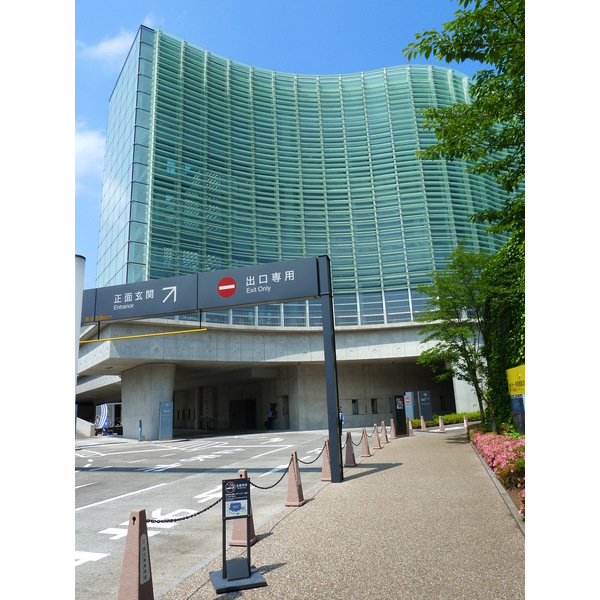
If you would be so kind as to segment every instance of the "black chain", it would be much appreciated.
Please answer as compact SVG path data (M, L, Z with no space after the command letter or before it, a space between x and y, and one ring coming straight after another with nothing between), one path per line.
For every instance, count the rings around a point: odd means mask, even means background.
M254 487L262 490L266 490L271 489L280 483L288 472L290 465L292 461L291 457L290 460L284 472L280 478L277 482L270 486L264 487L259 486L250 481L250 485Z
M299 459L297 461L301 463L307 465L314 464L312 463L316 462L323 452L325 447L325 445L324 444L320 452L313 461L303 461Z
M147 519L146 522L149 523L173 523L183 521L197 516L207 511L215 506L222 501L222 496L212 504L204 509L200 511L190 515L178 518L166 519Z

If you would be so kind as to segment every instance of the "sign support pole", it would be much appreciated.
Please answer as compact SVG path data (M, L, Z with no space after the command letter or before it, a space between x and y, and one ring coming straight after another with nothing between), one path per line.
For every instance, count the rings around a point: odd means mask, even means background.
M328 256L318 256L319 282L322 312L324 355L326 386L329 441L331 469L331 483L338 483L343 481L343 469L341 445L341 436L339 416L339 405L336 355L333 308L330 269L330 260Z

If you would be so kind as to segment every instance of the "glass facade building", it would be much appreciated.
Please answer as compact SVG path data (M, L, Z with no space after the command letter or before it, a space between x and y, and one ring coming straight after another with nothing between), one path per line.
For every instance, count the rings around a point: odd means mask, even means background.
M472 250L496 250L504 240L485 233L483 225L471 223L468 216L482 209L503 207L505 194L491 177L469 174L465 162L419 161L414 154L434 142L433 132L423 130L419 110L469 101L469 77L450 69L431 66L401 66L345 75L301 75L265 70L229 60L163 32L141 27L110 98L97 272L97 287L325 254L331 258L336 326L412 322L427 300L416 291L419 284L430 281L432 271L445 267L449 255L461 240ZM206 322L258 325L297 326L321 325L319 301L215 311L202 316Z

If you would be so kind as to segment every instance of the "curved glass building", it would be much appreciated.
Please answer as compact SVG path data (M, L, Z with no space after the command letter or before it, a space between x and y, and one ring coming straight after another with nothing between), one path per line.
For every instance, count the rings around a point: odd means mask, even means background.
M465 162L419 161L414 154L434 142L433 134L421 128L419 109L469 101L469 78L453 70L431 66L399 66L369 72L340 75L302 75L264 70L229 60L160 31L141 27L110 99L97 275L97 287L198 272L326 254L331 258L336 325L390 324L412 321L425 304L416 287L430 280L431 272L444 267L450 253L462 239L470 249L495 251L504 240L484 233L483 226L469 222L469 215L483 209L502 207L506 195L492 178L467 173ZM320 325L320 303L305 302L205 313L205 322L258 325L305 326Z

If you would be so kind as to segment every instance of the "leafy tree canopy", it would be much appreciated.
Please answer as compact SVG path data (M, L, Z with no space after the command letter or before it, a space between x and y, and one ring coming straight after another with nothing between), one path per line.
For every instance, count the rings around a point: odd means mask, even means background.
M460 9L455 14L455 19L443 25L441 31L425 31L415 36L416 40L403 50L408 59L420 55L426 58L434 56L437 60L462 62L468 60L480 62L484 67L474 75L470 92L472 102L468 104L456 104L446 108L428 108L423 111L424 127L435 131L437 143L417 154L423 159L462 159L470 163L470 170L475 173L486 173L494 177L508 194L503 211L486 210L474 217L477 221L495 223L493 230L514 232L523 241L525 215L523 183L525 170L525 0L459 0Z
M432 347L422 352L417 362L430 367L437 373L436 379L440 380L453 376L469 383L474 388L478 401L482 420L484 420L484 405L487 401L486 394L487 366L484 341L487 296L489 296L488 283L484 275L492 257L485 253L469 253L461 245L450 255L450 261L446 269L432 274L433 279L432 283L419 286L419 290L430 298L428 305L432 310L421 313L418 320L426 324L421 333L426 335L425 342L436 342Z

